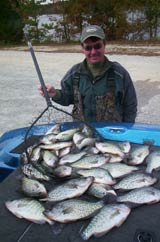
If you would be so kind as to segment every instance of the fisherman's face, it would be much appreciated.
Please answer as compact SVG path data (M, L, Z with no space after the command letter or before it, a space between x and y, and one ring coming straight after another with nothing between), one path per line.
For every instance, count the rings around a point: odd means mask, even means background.
M85 40L82 44L83 50L88 62L91 64L97 63L102 61L104 60L105 48L105 42L103 40L96 38L96 40L92 40L92 38L89 38Z

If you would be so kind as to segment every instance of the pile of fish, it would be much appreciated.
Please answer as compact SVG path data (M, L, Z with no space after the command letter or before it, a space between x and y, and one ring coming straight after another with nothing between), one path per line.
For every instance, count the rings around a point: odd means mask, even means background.
M23 198L5 202L6 208L15 215L20 218L24 218L33 222L41 224L46 223L53 224L56 222L63 223L67 223L84 219L87 219L88 224L81 232L81 236L84 240L88 240L92 236L99 237L109 232L112 228L121 226L127 219L134 207L160 202L160 190L153 185L159 181L154 175L154 170L160 169L160 150L151 150L148 145L131 144L129 141L123 142L107 140L102 140L94 135L92 129L85 125L79 127L66 130L61 130L61 124L56 124L46 132L39 140L39 142L27 148L27 152L23 152L22 157L23 162L21 169L23 176L20 181L21 191L24 195ZM49 209L46 205L50 204Z

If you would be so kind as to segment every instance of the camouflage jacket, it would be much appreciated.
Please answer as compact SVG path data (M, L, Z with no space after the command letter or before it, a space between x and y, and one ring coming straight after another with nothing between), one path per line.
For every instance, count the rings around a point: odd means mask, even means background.
M61 89L58 91L59 95L52 99L59 104L66 106L73 104L73 114L74 120L96 121L127 122L135 122L136 115L137 111L137 99L135 89L132 81L128 72L120 64L116 62L112 62L105 58L105 62L103 70L101 74L94 78L88 69L86 59L82 62L75 65L68 71L64 77L61 82Z

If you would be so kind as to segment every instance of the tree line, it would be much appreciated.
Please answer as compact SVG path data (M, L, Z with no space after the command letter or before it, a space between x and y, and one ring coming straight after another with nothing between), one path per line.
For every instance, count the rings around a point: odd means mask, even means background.
M115 0L75 0L61 1L46 5L41 4L46 0L1 0L0 17L0 44L12 44L16 43L18 44L23 43L24 39L23 32L23 27L27 26L33 41L39 43L43 41L51 42L55 40L49 35L49 31L54 29L55 34L59 41L64 42L69 42L78 40L74 37L80 33L84 25L89 24L96 24L101 25L105 32L108 41L113 41L129 40L134 41L155 40L159 40L160 36L160 0ZM44 24L39 28L39 16L45 14L57 14L61 15L61 19L57 20L56 25L52 23Z

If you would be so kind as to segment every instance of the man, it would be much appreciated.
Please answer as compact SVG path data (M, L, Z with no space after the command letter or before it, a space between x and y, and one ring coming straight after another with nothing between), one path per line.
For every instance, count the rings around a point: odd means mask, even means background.
M134 86L129 74L119 63L109 61L105 54L105 48L106 44L104 32L102 28L96 25L90 25L82 30L80 41L85 57L84 61L75 65L66 73L61 82L61 90L56 89L52 86L46 86L49 95L52 99L54 101L61 105L66 106L73 104L73 112L72 112L74 120L96 121L121 122L135 122L137 110L137 99ZM43 96L42 88L40 88L40 94Z

